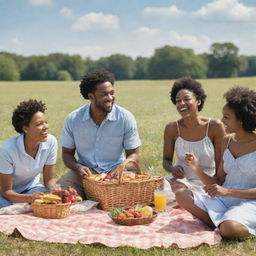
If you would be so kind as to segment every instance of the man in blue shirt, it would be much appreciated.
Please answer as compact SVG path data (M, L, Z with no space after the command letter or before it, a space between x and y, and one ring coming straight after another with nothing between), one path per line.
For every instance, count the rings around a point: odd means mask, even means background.
M123 108L114 104L115 96L113 87L115 79L113 74L104 69L98 69L86 74L80 84L80 91L83 97L90 100L90 104L84 106L76 110L69 114L65 121L60 140L62 147L62 157L65 164L71 170L62 177L58 182L64 188L70 186L76 189L79 195L85 198L82 182L82 176L92 173L107 173L112 171L127 158L132 160L138 162L139 147L141 144L139 137L135 118L130 112ZM77 152L77 158L75 155Z

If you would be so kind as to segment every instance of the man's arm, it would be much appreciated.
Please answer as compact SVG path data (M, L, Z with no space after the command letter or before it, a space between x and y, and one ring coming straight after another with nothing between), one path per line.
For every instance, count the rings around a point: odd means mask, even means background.
M79 172L82 176L91 174L91 172L89 168L78 163L75 157L75 150L77 149L71 149L63 147L62 148L62 158L64 163L67 167L71 169Z
M125 150L126 158L127 160L131 160L137 163L138 165L139 163L139 147L138 147L135 149ZM131 162L129 162L126 167L126 169L130 171L134 171L135 168L136 170L136 166Z

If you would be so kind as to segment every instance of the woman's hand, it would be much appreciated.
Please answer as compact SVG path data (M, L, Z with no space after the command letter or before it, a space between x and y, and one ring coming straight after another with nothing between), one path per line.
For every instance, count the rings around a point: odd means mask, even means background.
M31 193L31 198L30 201L29 199L30 203L37 199L41 199L44 194L43 192L36 192L32 194Z
M171 172L174 178L177 179L181 179L185 177L184 172L184 170L182 166L177 165L177 166L172 167L172 171Z
M193 153L192 153L186 152L188 153L185 153L184 163L194 171L198 170L199 168L199 162L198 160Z
M221 186L217 184L209 184L204 187L205 192L211 197L214 198L212 197L221 196L227 196L228 194L228 189Z

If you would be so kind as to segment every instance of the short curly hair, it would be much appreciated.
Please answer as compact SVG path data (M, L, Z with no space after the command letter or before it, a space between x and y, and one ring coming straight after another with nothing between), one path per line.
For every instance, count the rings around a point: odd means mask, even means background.
M242 125L244 130L250 132L254 131L256 128L256 91L250 89L246 87L242 87L236 86L230 89L223 95L226 100L227 104L226 105L224 105L233 110L237 119L242 121Z
M171 100L174 105L176 104L176 96L179 91L183 89L186 89L192 92L196 98L196 99L201 101L201 103L202 104L198 105L198 111L201 111L203 108L206 97L207 97L204 90L203 90L202 86L199 82L195 80L190 77L181 77L175 81L172 87L170 92L170 96Z
M109 82L113 85L114 85L115 79L114 74L113 74L105 69L96 69L96 70L89 72L83 77L81 82L80 85L80 92L84 98L85 99L89 99L88 94L94 92L96 89L96 85L100 83Z
M23 126L28 126L32 118L35 113L40 112L45 113L46 108L45 104L40 101L38 101L34 99L29 99L31 100L21 102L18 106L14 109L12 117L12 124L15 130L20 134L24 132L23 130Z

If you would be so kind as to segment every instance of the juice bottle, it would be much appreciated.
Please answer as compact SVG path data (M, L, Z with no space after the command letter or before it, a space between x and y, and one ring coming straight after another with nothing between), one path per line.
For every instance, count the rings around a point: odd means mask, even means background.
M154 200L155 210L158 211L165 211L166 209L167 200L167 196L165 192L166 191L161 190L158 190L154 191Z

